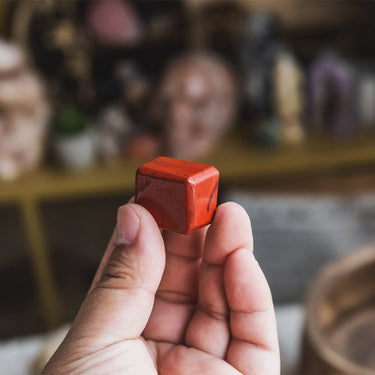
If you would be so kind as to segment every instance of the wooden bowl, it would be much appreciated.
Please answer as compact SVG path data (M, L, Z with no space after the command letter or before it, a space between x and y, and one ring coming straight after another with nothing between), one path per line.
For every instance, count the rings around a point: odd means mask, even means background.
M306 318L301 367L301 374L332 374L375 375L375 246L353 252L353 253L324 267L310 287L307 298Z

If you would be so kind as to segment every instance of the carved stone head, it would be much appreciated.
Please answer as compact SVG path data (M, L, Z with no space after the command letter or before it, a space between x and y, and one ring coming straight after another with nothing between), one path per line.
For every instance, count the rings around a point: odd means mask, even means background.
M235 80L230 70L221 59L208 53L200 52L181 56L172 62L168 67L164 75L157 93L153 108L154 119L159 123L162 129L164 144L166 150L170 156L187 160L197 160L209 154L218 142L227 131L234 120L236 97L236 89Z
M49 108L45 98L40 80L28 65L24 53L19 48L11 44L0 41L0 179L12 179L27 171L33 169L39 162L42 156L43 147L49 114Z

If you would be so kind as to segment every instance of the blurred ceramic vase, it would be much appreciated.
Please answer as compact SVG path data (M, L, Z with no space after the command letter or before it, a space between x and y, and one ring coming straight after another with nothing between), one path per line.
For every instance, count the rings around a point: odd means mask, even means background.
M25 53L18 46L0 40L0 179L14 179L23 173L35 169L39 164L43 155L46 134L50 112L41 81L29 65Z
M55 150L55 154L57 158L59 163L64 169L73 170L83 169L91 165L95 158L95 150L92 131L86 130L80 134L73 137L61 137L55 140L54 145Z
M88 125L88 121L85 115L78 110L72 107L68 107L58 112L55 124L53 145L55 157L60 166L68 170L76 170L83 169L91 165L95 160L96 155L95 150L95 138L93 130Z
M186 160L195 160L200 159L208 155L226 133L233 123L236 110L236 86L234 76L228 67L220 58L205 52L197 52L181 56L176 59L168 66L157 92L156 99L153 104L153 118L161 126L165 151L171 156Z

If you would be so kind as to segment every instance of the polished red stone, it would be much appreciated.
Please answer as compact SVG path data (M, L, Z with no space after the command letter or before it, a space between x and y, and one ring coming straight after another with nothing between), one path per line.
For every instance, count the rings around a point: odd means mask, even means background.
M182 233L189 233L200 227L209 224L212 220L216 208L217 202L219 171L212 166L165 157L159 157L140 167L137 172L136 177L136 202L146 208L154 217L160 228Z

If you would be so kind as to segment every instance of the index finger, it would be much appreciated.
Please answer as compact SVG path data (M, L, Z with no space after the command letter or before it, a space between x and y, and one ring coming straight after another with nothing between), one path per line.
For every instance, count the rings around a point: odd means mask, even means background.
M230 310L230 319L231 339L227 353L227 361L244 375L267 374L279 374L279 354L277 332L275 316L271 293L265 277L258 263L252 254L246 249L238 249L229 255L225 264L224 279L226 295Z

